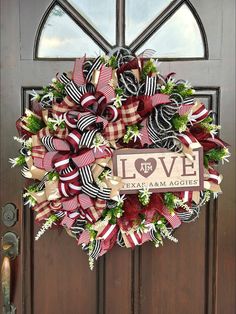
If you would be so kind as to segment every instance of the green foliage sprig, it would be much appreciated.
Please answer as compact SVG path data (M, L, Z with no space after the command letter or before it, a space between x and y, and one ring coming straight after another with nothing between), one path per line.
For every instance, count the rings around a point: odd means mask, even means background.
M59 179L59 173L55 171L51 171L53 172L48 173L48 180L50 181L54 181Z
M191 96L195 93L195 90L191 88L190 84L188 83L183 83L177 84L175 80L172 78L170 78L166 83L166 84L161 86L161 88L160 92L164 94L171 95L173 94L173 98L176 98L179 102L179 100L177 95L174 94L179 94L183 99L187 98Z
M66 124L63 118L61 116L54 119L52 118L48 118L47 123L48 128L52 131L56 131L58 129L56 128L64 129L66 128Z
M138 196L139 201L143 206L147 206L150 202L152 192L150 192L148 188L143 188L143 189L139 191Z
M16 166L22 166L26 164L25 156L21 154L17 157L13 158L9 158L9 162L12 164L12 168Z
M124 213L123 206L123 202L117 202L115 207L111 208L107 208L104 210L102 215L103 217L108 219L110 224L116 224L117 220L117 218L120 218L123 214Z
M182 132L186 131L188 122L189 121L188 116L189 115L185 115L179 116L181 115L177 114L171 119L171 123L174 129L180 132Z
M116 69L118 66L118 62L117 57L113 55L113 56L110 57L106 56L102 56L101 58L101 62L107 66L112 67L114 69Z
M54 223L58 220L58 217L55 215L51 215L42 226L38 232L35 238L35 240L38 240L47 230L51 228Z
M27 127L30 131L31 132L35 134L41 129L45 126L44 122L39 118L33 114L31 114L24 116L22 119L26 124Z
M157 73L157 69L156 64L155 64L153 59L149 59L151 60L147 60L144 64L141 72L141 79L144 80L145 80L145 78L149 75L154 74L152 73Z
M175 195L173 193L169 192L165 193L164 194L164 202L166 207L171 211L173 211L173 210L175 206Z
M199 123L199 124L207 133L211 133L213 135L217 134L217 133L221 128L221 126L219 125L215 125L213 122L213 118L210 116L208 116L208 117L204 119L204 120Z
M208 167L210 162L214 162L216 163L223 160L227 160L228 159L226 158L230 156L229 152L227 148L215 148L210 150L204 154L204 163L205 167Z
M132 140L134 140L134 142L139 138L140 138L141 134L140 136L140 131L142 127L140 124L137 124L133 125L127 126L126 131L126 133L123 138L123 142L127 144Z

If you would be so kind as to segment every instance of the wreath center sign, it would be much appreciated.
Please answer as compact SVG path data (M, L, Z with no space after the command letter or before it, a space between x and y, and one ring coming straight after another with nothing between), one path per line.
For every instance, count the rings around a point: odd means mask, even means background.
M181 224L195 220L199 215L201 207L212 198L216 197L221 193L220 184L223 176L217 171L217 164L229 160L228 144L219 138L218 133L220 126L214 123L215 115L194 95L195 91L189 82L175 78L173 73L160 75L158 61L150 58L154 50L147 50L138 56L131 55L126 49L119 49L110 56L99 56L94 60L76 59L72 72L58 74L39 94L32 90L31 107L26 109L25 114L17 120L16 126L20 136L14 139L21 144L18 157L10 159L12 166L22 166L21 174L30 182L24 192L25 204L32 208L36 221L40 226L35 238L37 240L49 229L63 228L82 248L88 254L90 268L93 268L94 261L117 245L126 248L132 248L150 241L157 247L163 244L165 238L177 242L174 232Z
M113 165L114 175L118 176L122 178L123 186L120 191L120 193L131 194L136 194L140 189L147 188L152 192L167 192L169 191L176 192L188 190L189 191L201 191L203 188L203 182L202 149L200 148L194 151L193 152L191 161L185 154L167 151L160 149L122 149L113 153Z

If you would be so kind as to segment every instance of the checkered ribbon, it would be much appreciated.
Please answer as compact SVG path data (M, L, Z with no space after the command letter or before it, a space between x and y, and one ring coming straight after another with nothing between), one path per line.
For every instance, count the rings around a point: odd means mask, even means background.
M119 120L118 120L114 122L109 122L103 132L103 135L109 140L115 140L120 138L126 133L125 126L130 125L132 125L137 123L142 119L138 112L137 112L139 104L136 100L135 102L128 104L124 104L121 108L119 116Z

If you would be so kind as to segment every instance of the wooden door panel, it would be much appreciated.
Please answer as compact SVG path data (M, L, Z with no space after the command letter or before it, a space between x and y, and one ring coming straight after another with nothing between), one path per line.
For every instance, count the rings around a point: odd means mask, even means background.
M35 314L46 313L59 313L63 314L72 313L86 313L91 314L96 313L97 301L96 287L97 281L97 277L96 268L92 273L88 266L88 260L86 255L77 244L75 240L67 235L64 231L54 230L49 232L38 241L33 243L33 263L32 267L33 275L33 302Z
M125 249L117 246L111 251L113 252L108 252L107 256L105 256L105 262L104 266L105 270L105 298L104 303L105 313L111 313L115 314L126 313L132 313L133 284L132 279L132 269L133 265L132 250L130 249Z
M205 299L206 292L205 289L205 277L206 273L205 256L206 244L205 239L206 231L205 220L206 216L203 209L199 220L193 224L186 224L176 231L175 236L180 240L178 244L172 243L168 240L164 241L164 246L156 249L153 245L148 244L140 249L140 271L141 275L140 282L141 291L140 300L141 313L152 313L169 314L173 313L173 308L178 313L185 313L186 309L192 314L204 313Z

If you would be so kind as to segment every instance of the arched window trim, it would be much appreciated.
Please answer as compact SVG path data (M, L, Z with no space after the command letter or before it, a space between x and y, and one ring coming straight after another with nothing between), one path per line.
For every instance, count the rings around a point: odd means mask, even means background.
M136 37L129 46L125 45L125 5L124 0L116 0L116 45L110 45L108 41L95 29L87 21L67 0L54 0L48 7L41 20L36 34L33 55L34 60L43 60L68 61L76 59L74 58L67 58L63 57L57 58L46 58L38 57L38 48L41 35L43 28L52 9L57 5L61 7L68 15L99 47L107 53L114 48L120 46L128 48L134 53L158 30L178 9L181 5L186 4L192 13L198 25L202 38L204 49L204 57L195 57L157 58L161 61L173 61L204 60L209 58L209 54L207 38L203 24L196 10L189 0L175 0L168 5L163 12L157 16L157 18L148 25L137 38Z

